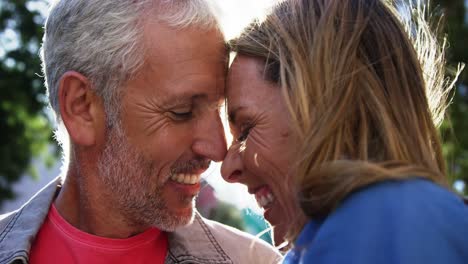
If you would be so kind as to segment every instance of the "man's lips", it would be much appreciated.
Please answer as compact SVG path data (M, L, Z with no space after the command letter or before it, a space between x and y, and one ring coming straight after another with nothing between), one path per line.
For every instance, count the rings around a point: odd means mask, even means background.
M201 178L201 174L208 170L209 166L202 166L202 167L185 171L175 172L174 172L170 175L169 180L173 180L172 181L177 183L182 184L192 185L200 183Z
M188 175L180 174L176 174L172 176L171 177L168 182L167 181L169 187L170 186L176 189L172 191L182 195L194 197L195 196L199 193L201 186L200 180L201 178L200 174ZM173 177L177 179L173 181Z
M183 173L179 173L177 174L172 174L170 178L171 180L181 184L186 184L191 185L199 183L201 178L201 174Z

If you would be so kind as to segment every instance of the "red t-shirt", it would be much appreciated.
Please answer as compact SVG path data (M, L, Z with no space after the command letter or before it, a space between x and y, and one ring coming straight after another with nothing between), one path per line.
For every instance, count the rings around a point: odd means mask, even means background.
M138 235L125 239L112 239L95 236L84 232L72 226L61 217L54 205L52 205L47 217L40 230L31 248L30 261L31 264L56 263L64 264L73 263L94 264L107 263L129 263L133 264L142 263L164 263L167 251L167 235L154 227Z

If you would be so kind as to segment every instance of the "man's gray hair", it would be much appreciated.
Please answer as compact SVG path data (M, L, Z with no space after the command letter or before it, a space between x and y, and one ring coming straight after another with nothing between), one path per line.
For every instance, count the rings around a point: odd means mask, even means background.
M96 93L102 98L107 117L106 125L111 126L118 120L121 86L135 74L143 64L145 53L143 43L143 24L149 19L155 19L175 28L182 28L190 26L200 26L204 28L214 28L218 27L214 6L209 0L65 0L59 0L52 4L48 18L46 22L41 55L42 62L50 104L56 115L56 120L60 125L61 119L59 106L58 91L60 80L63 74L68 71L76 71L87 77Z

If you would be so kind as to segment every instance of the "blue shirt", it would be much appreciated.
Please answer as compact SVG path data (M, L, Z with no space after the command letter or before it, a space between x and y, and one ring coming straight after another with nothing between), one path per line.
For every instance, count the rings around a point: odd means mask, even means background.
M352 194L332 213L322 221L311 220L304 228L296 240L295 247L289 251L282 263L290 264L315 263L383 264L398 263L409 264L422 263L426 264L445 263L457 264L468 263L468 208L459 197L447 190L429 181L421 179L412 179L400 181L388 181L372 185Z

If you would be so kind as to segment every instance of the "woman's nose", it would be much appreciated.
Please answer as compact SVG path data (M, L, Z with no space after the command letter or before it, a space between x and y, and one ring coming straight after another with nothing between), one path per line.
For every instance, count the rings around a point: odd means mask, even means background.
M239 182L241 175L242 177L243 170L241 156L239 152L237 144L233 143L228 150L224 160L221 167L221 174L224 180L230 183L235 183Z

